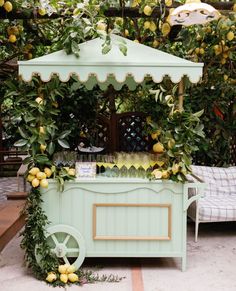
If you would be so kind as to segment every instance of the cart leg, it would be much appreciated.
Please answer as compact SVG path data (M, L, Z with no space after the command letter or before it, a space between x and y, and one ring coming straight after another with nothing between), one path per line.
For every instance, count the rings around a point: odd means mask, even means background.
M182 272L185 272L186 270L186 256L185 254L182 258Z

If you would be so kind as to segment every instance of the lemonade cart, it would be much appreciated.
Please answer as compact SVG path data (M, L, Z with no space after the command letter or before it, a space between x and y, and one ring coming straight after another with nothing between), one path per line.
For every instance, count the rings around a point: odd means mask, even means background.
M202 195L204 185L198 181L194 183L177 183L167 180L151 181L139 178L117 178L96 176L93 180L80 178L66 184L63 192L58 191L56 181L50 180L48 189L41 189L43 203L42 207L51 223L47 228L45 233L51 250L60 258L68 263L73 256L75 264L78 268L86 257L182 257L182 270L186 269L186 213L188 206ZM145 77L151 78L156 83L161 82L164 76L169 76L173 83L179 83L179 110L183 111L183 86L182 77L187 76L192 83L198 82L202 74L203 64L191 62L134 42L112 34L112 50L104 56L100 49L103 41L99 38L80 44L80 58L66 54L63 50L39 58L19 63L19 73L24 81L30 81L33 75L38 74L44 83L49 81L52 75L56 73L61 81L66 82L73 75L88 89L92 90L95 85L99 85L102 90L106 90L109 86L113 86L115 90L119 90L126 84L131 91L138 85L142 85ZM123 55L119 50L120 43L126 43L127 49L127 56ZM197 188L196 195L188 198L188 188Z

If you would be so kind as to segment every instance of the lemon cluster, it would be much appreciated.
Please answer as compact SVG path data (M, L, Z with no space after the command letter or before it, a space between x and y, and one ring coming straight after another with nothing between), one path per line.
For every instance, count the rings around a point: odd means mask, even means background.
M65 167L63 168L67 171L68 175L73 176L77 175L76 174L76 170L73 168Z
M32 167L34 168L31 168L28 174L27 179L32 185L35 188L39 186L39 185L44 188L47 188L48 186L48 182L47 178L50 178L52 174L52 172L50 168L44 168L44 172L40 171L40 169L36 167Z
M79 281L78 275L74 273L76 271L76 267L73 265L66 264L62 265L59 265L58 269L59 275L59 280L65 284L69 282L74 283ZM46 281L50 283L51 283L57 280L58 276L57 275L55 272L49 272L46 278Z
M13 10L13 6L11 2L10 1L0 0L0 7L3 7L4 8L6 12L11 12Z

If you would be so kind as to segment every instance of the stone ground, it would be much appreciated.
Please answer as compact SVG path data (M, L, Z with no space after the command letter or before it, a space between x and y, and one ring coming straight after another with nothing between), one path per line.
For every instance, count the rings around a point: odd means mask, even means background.
M74 286L63 288L58 287L53 289L45 283L35 279L25 267L23 261L24 252L20 248L21 237L17 235L5 248L2 253L2 265L0 268L1 281L0 286L0 291L28 291L65 290L72 291L76 290L91 291L95 290L102 291L189 291L236 291L236 223L220 223L200 224L199 240L196 244L194 241L194 224L188 221L187 268L186 272L181 272L181 267L180 260L176 258L142 259L107 259L101 258L85 260L84 267L91 269L97 266L102 266L98 271L99 274L111 274L125 277L120 283L106 283L86 284L82 287ZM17 186L17 182L16 178L0 178L0 203L4 203L6 191L15 191Z

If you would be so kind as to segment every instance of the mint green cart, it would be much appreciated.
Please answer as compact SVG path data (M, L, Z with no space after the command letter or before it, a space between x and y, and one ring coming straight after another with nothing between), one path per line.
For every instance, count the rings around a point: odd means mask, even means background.
M42 189L43 209L51 223L46 230L47 240L52 251L66 263L71 262L71 257L75 266L80 267L86 257L178 257L182 259L182 270L186 270L186 213L188 206L203 194L204 183L175 183L171 181L151 181L144 179L138 179L98 177L94 179L79 180L67 183L63 192L57 192L57 183L51 179L48 189ZM188 188L197 188L196 195L188 198Z

